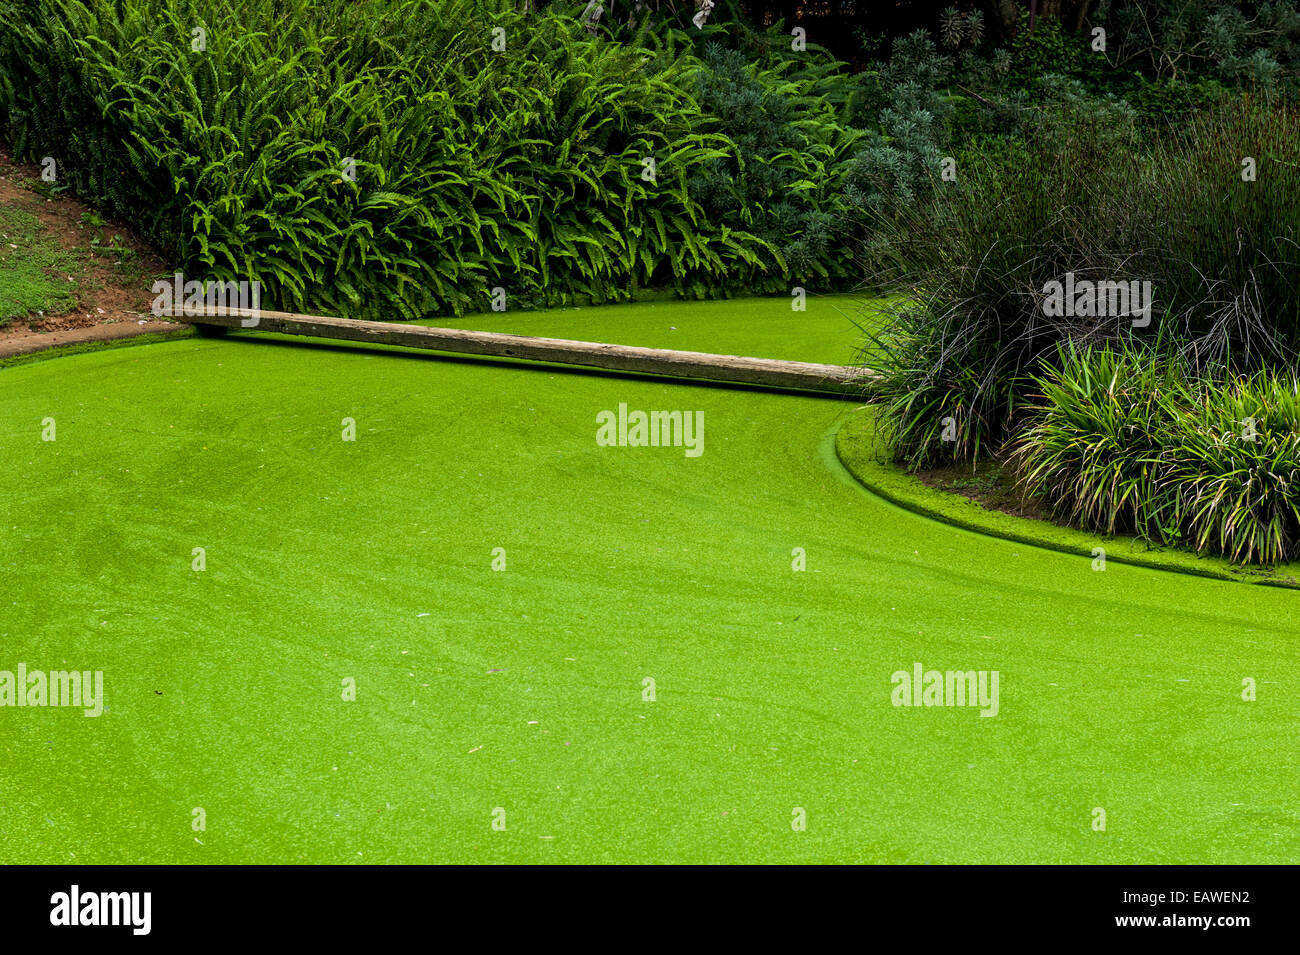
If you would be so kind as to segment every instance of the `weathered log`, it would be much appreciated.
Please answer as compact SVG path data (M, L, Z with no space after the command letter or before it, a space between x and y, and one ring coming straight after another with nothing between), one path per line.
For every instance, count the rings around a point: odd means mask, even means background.
M395 345L438 351L540 361L666 376L732 382L799 390L860 395L877 375L864 368L599 343L275 312L228 308L221 314L198 309L174 308L168 316L195 324L356 342Z

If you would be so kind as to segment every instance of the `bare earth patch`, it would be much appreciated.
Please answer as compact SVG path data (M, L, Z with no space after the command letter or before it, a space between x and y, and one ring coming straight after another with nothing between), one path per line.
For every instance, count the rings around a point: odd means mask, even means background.
M1050 521L1052 516L1037 502L1024 496L1016 484L1014 473L1009 465L993 460L974 467L966 465L917 471L914 475L928 487L947 492L959 494L977 502L986 508L1021 517Z
M25 212L41 221L45 234L71 255L78 266L75 273L66 275L74 289L77 306L60 314L32 315L0 327L0 358L67 344L114 339L153 332L180 331L188 326L154 319L150 311L152 281L168 273L166 264L120 225L97 218L84 205L70 198L41 195L24 183L39 182L39 168L14 163L6 150L0 147L0 204Z

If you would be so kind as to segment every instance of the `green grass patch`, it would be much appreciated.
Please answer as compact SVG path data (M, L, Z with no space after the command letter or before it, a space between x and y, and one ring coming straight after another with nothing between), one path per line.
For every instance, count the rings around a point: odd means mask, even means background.
M110 339L79 342L45 348L37 351L4 357L0 357L0 369L33 363L61 357L147 344L194 336L194 329L178 329Z
M76 283L68 281L68 272L81 270L74 257L62 248L35 216L11 206L0 205L0 327L37 313L57 314L68 310L76 304Z
M836 451L843 464L867 489L915 513L975 532L1094 559L1096 548L1103 548L1108 561L1230 580L1300 587L1300 562L1281 563L1268 567L1246 567L1218 557L1200 556L1173 546L1160 546L1130 535L1092 532L991 509L959 491L969 489L994 492L1006 481L1002 466L989 462L964 482L956 479L946 484L951 490L932 487L891 461L888 443L879 427L881 412L875 405L857 409L836 436Z
M865 490L836 462L832 436L851 407L842 401L349 346L288 344L268 336L240 335L103 350L0 372L0 571L9 583L0 613L0 667L103 669L104 715L52 708L0 709L0 861L65 863L690 862L1287 862L1300 853L1300 820L1294 802L1294 704L1300 677L1292 592L1114 563L1095 574L1086 558L964 531L908 512ZM914 665L1001 672L997 718L966 708L894 708L890 675ZM703 412L705 449L598 447L595 416L624 402L632 408ZM771 358L826 358L847 344L787 313L785 339L770 325ZM626 316L614 308L581 318L593 339L616 341ZM1241 701L1244 676L1260 682L1257 702ZM1106 833L1090 829L1095 806L1108 812ZM191 830L193 808L206 810L207 832ZM355 419L357 441L341 441L343 418ZM57 441L41 441L44 418L57 421ZM792 831L793 809L807 810L807 831ZM193 548L206 548L206 571L192 570ZM539 332L568 333L567 313ZM493 571L493 548L505 549L506 570Z
M487 312L455 318L430 319L416 324L589 341L612 341L622 345L718 353L844 365L851 365L885 318L878 302L850 294L807 297L803 311L793 311L789 295L689 303L664 298L622 305L612 309L605 307L573 307L543 311ZM621 325L611 329L610 317L617 317Z

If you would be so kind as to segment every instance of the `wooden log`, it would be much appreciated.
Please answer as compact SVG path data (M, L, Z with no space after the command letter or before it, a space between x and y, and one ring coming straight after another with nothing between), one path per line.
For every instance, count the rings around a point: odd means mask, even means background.
M228 308L221 315L200 309L174 308L167 315L196 324L356 342L388 344L445 352L512 358L676 377L741 383L799 390L845 394L863 394L877 373L864 368L578 341L275 312Z

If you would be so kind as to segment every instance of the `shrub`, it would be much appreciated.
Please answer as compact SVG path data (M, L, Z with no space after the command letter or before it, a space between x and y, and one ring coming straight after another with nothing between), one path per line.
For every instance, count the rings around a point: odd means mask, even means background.
M1060 343L1116 340L1135 332L1129 316L1068 318L1045 315L1042 289L1070 272L1081 280L1150 281L1155 299L1146 336L1187 358L1198 371L1245 372L1290 360L1300 343L1300 168L1283 158L1300 133L1300 116L1284 104L1238 101L1198 118L1187 130L1141 140L1128 106L1067 90L1052 104L1032 111L1024 141L988 142L985 153L964 152L955 182L935 182L932 200L874 220L877 247L893 257L869 273L870 284L900 297L893 320L881 336L884 414L897 436L896 455L913 466L952 456L967 460L997 449L1011 435L1031 378L1056 360ZM1243 156L1256 160L1257 180L1243 181ZM957 440L943 441L943 430L954 426Z
M855 207L886 215L929 194L931 171L937 167L949 138L948 122L953 109L950 99L937 92L952 65L950 59L939 54L926 31L920 30L894 41L892 56L873 76L873 96L866 99L867 109L877 110L878 129L871 131L851 164L846 177L846 197Z
M1071 72L1081 66L1086 58L1083 52L1086 47L1085 41L1077 35L1063 30L1059 21L1049 17L1039 17L1030 31L1030 11L1025 9L1020 12L1018 24L1010 46L1012 77L1022 85L1032 84L1045 74L1062 74Z
M698 76L700 106L717 121L712 128L736 144L735 153L710 160L690 184L690 192L709 216L726 219L736 207L746 210L745 227L780 253L788 274L753 275L750 289L768 292L788 288L786 277L795 282L825 280L844 286L854 275L852 210L842 194L860 132L846 123L859 84L814 46L797 55L785 55L769 32L752 36L748 45L770 48L764 63L750 59L744 51L708 44Z
M1234 380L1225 387L1202 386L1196 403L1171 409L1178 414L1176 440L1164 452L1164 480L1159 494L1188 540L1198 551L1218 552L1238 561L1272 563L1300 556L1300 398L1295 377L1281 378L1265 372Z
M1294 0L1255 3L1244 0L1116 0L1095 12L1094 21L1105 25L1113 45L1112 58L1127 68L1141 67L1156 79L1187 79L1212 73L1233 81L1273 83L1288 76L1293 80L1300 62L1300 20Z
M1053 373L1036 379L1041 394L1029 410L1032 421L1017 438L1014 458L1027 491L1049 505L1057 516L1079 526L1106 533L1132 531L1158 543L1186 543L1199 552L1218 553L1240 562L1269 563L1300 557L1300 397L1295 376L1263 373L1221 381L1191 374L1178 360L1162 361L1149 349L1104 346L1083 349L1065 346Z
M372 318L405 318L485 307L492 287L505 286L513 304L625 299L641 286L667 286L692 297L721 294L785 274L779 244L750 231L757 219L778 226L755 196L733 195L731 204L708 214L688 185L718 161L738 162L738 148L698 103L699 60L646 25L625 43L594 36L565 11L522 17L508 0L245 0L0 0L0 130L23 159L53 155L74 192L134 227L195 278L261 281L266 306ZM809 268L825 270L836 251L811 222L793 225L784 242L806 241ZM492 49L494 27L505 29L505 50ZM657 163L655 182L642 176L650 156Z
M1156 505L1160 455L1175 421L1168 413L1172 407L1188 403L1189 395L1177 364L1159 362L1150 351L1112 347L1080 348L1071 343L1062 346L1056 368L1050 375L1034 378L1041 395L1025 409L1030 422L1016 439L1014 456L1026 490L1049 505L1055 516L1073 525L1108 534L1135 530L1160 540L1176 523Z
M1270 362L1286 361L1300 345L1300 166L1295 162L1294 145L1300 138L1300 113L1292 106L1246 98L1234 100L1200 115L1184 129L1164 131L1152 141L1141 175L1125 193L1128 203L1141 209L1142 230L1131 249L1145 260L1141 268L1160 279L1160 299L1196 365L1216 364L1248 369ZM1245 181L1245 159L1254 161L1254 180Z
M1117 331L1119 324L1047 317L1040 306L1043 282L1067 273L1107 275L1114 262L1105 251L1121 244L1130 223L1099 212L1110 201L1111 167L1131 161L1120 145L1129 132L1105 124L1096 115L1038 115L1036 134L965 155L954 182L932 182L933 199L871 220L879 233L878 248L891 254L869 276L869 283L898 299L876 346L882 377L877 393L896 436L895 450L900 459L915 467L951 456L968 460L996 450L1009 434L1029 377L1065 338L1100 338ZM943 441L943 433L955 429L955 440Z
M1127 99L1147 121L1181 124L1191 119L1198 113L1219 104L1225 95L1225 89L1218 81L1208 78L1201 78L1188 82L1172 79L1149 81L1141 80Z

